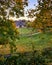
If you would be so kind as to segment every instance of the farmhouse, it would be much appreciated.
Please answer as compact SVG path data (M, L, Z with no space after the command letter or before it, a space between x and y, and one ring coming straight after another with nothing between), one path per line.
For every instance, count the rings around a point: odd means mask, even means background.
M27 26L26 25L26 21L24 20L17 20L19 21L15 21L15 23L17 27L18 28Z

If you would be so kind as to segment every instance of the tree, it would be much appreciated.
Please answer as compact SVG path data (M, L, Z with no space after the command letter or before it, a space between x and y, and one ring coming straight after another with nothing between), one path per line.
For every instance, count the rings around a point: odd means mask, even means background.
M28 0L23 0L25 1L21 0L0 0L0 15L2 15L6 17L9 15L13 16L16 15L18 17L23 15L24 17L24 6L28 6ZM7 13L7 11L8 11L8 12ZM14 13L15 13L15 14L14 15Z
M10 14L9 13L12 11L13 13L16 12L16 14L19 14L17 16L20 15L23 12L23 9L22 8L24 7L19 7L19 5L22 3L20 2L21 0L17 2L16 0L7 0L5 1L5 0L0 0L0 45L4 45L9 43L10 44L11 51L13 52L13 50L16 50L16 46L15 47L16 39L18 39L18 34L20 33L18 31L15 24L12 20L9 20L9 16ZM22 12L20 11L22 9ZM6 10L8 10L6 11ZM12 10L10 11L10 10ZM8 12L7 11L8 11ZM14 47L14 48L13 48Z
M35 10L33 9L29 9L28 13L28 17L33 18L35 15Z
M52 5L50 4L52 4L52 0L38 0L38 6L36 12L39 12L37 13L36 13L36 17L37 17L34 23L35 23L35 27L38 29L41 29L44 33L46 30L50 31L51 30L52 32L52 11L51 13L52 9Z
M10 46L10 48L13 47L11 48L15 47L16 39L18 39L18 34L19 34L14 23L14 22L7 20L3 20L1 17L0 19L0 45L4 45L9 44ZM11 49L11 50L12 50L13 49Z

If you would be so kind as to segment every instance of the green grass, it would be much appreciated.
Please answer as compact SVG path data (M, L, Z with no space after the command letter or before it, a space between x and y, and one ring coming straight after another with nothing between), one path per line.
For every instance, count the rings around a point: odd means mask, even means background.
M29 31L33 31L32 30L25 28L20 28L19 31L21 33L19 37L20 37L19 41L18 39L16 40L17 44L16 42L17 51L20 52L28 52L33 50L32 45L34 46L34 50L40 50L40 51L44 48L48 47L52 47L52 33L44 33L46 34L43 33L35 34L31 36L23 36L26 35L28 32L28 34L32 32ZM7 53L5 52L10 53L9 51L10 49L9 50L9 45L8 45L4 48L0 49L0 53ZM24 30L24 31L23 32L23 30ZM21 36L21 34L22 34L22 35Z
M31 32L32 32L32 28L20 28L17 30L21 33L19 34L27 34Z
M25 51L31 51L32 49L32 43L34 47L34 49L40 50L46 47L47 47L51 46L52 48L52 33L44 33L46 34L42 33L40 33L35 35L34 35L30 37L24 36L20 36L20 38L21 39L17 40L17 45L22 46L20 47L24 47Z

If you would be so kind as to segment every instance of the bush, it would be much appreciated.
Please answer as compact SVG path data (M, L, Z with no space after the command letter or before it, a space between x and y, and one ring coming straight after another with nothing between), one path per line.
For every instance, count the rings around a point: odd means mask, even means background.
M42 55L47 57L48 58L52 59L52 47L48 47L44 49L43 50Z
M36 65L46 65L45 58L40 54L42 53L37 52L34 54L34 58L33 56L30 62L31 62L31 65L35 64Z
M48 47L44 49L43 48L42 54L46 59L46 61L47 63L52 62L52 47Z
M51 59L52 61L52 48L46 48L41 51L43 52L38 51L32 52L18 53L13 55L12 53L12 55L8 55L4 56L5 60L4 61L3 56L1 61L0 59L0 65L46 65L51 62L52 62ZM1 58L1 57L0 56L0 58Z

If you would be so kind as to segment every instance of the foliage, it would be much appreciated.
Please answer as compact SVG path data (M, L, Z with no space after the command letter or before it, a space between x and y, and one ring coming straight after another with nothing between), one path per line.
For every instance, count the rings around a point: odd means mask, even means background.
M34 52L17 53L18 54L6 55L4 56L5 60L0 60L0 65L4 64L3 65L5 64L5 65L8 65L9 64L9 65L34 65L35 64L35 65L47 65L48 63L50 63L50 61L47 60L52 60L51 58L48 59L48 58L46 58L47 55L46 56L45 55L42 55L43 52L45 50L43 49L42 51L37 51L36 49ZM51 50L51 49L50 49ZM51 55L52 55L52 54ZM48 55L49 56L49 55ZM51 62L52 62L52 61Z
M45 56L46 56L46 58L52 59L52 48L50 47L45 48L42 52L42 55Z
M43 31L43 32L48 31L52 31L52 12L51 14L52 8L51 10L52 4L51 6L52 0L38 0L38 6L36 10L36 14L35 14L37 18L35 19L34 23L34 27Z
M0 0L0 45L10 44L11 52L14 52L12 50L16 51L14 50L16 50L15 42L16 44L16 39L18 39L18 35L19 33L14 22L9 20L9 17L12 15L10 14L12 11L12 14L16 13L15 16L16 14L18 18L21 14L22 16L24 12L23 10L23 8L24 10L23 5L27 5L29 3L26 1L25 0L24 4L22 4L22 0L16 1L18 0L5 0L7 1L3 0ZM20 7L20 5L21 5L21 6ZM13 49L13 47L14 47L14 48Z
M26 27L29 28L33 28L34 27L33 22L29 21L26 23Z
M0 19L0 45L3 45L10 44L12 48L15 47L16 39L18 39L18 36L19 32L17 31L16 26L13 21L7 20L3 20L1 17Z
M15 16L16 15L18 17L24 15L24 4L26 7L28 3L27 0L23 2L22 0L5 0L7 1L3 0L4 1L0 0L0 15L3 16L8 17L10 15L11 16ZM8 10L8 14L7 12ZM14 15L14 13L15 13L15 14Z

